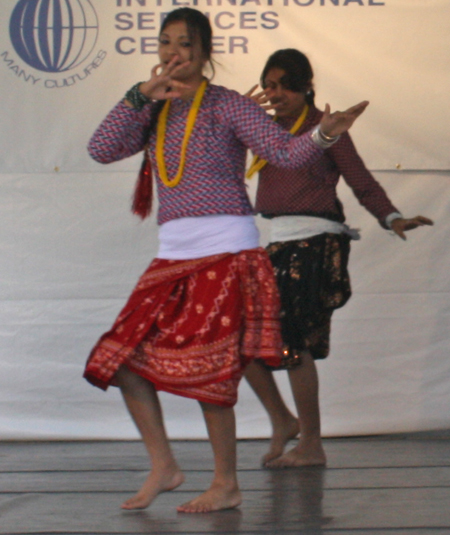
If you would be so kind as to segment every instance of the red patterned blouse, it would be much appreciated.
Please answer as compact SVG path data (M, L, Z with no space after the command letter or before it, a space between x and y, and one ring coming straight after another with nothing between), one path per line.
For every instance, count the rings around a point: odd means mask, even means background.
M337 196L336 188L341 174L359 201L370 213L376 217L381 225L386 228L385 220L388 215L398 211L388 198L384 190L369 171L358 154L349 134L345 132L334 145L325 150L321 158L314 161L310 166L293 169L284 169L269 163L260 172L256 201L256 211L268 217L284 215L308 215L327 218L341 222L345 219L341 204ZM320 122L323 113L313 107L309 112L304 124L296 135L300 136ZM287 130L291 128L296 119L280 119L279 124Z

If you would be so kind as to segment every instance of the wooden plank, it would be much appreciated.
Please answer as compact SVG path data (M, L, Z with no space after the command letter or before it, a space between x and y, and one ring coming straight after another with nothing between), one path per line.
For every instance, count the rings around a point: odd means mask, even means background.
M117 507L129 494L119 493L87 493L79 494L59 493L55 495L29 494L21 495L3 495L0 501L1 526L0 533L62 533L85 532L102 534L131 533L163 534L168 533L244 533L253 532L274 534L280 531L298 533L306 529L340 529L347 533L353 529L377 530L390 529L450 529L450 489L436 489L393 489L365 490L330 490L317 492L313 489L305 489L301 492L287 492L251 491L244 493L244 503L238 511L225 511L208 515L186 515L175 512L176 505L192 498L196 494L181 492L164 494L159 497L151 509L141 512L123 512Z
M209 443L202 441L178 441L172 444L187 477L187 482L175 491L159 496L151 508L144 511L125 512L120 509L120 503L139 487L145 477L147 461L141 442L0 443L0 534L23 535L58 533L63 535L100 534L227 535L235 534L256 535L292 533L307 535L357 535L367 533L403 535L450 534L450 433L343 439L326 439L325 445L329 460L328 469L311 468L273 471L259 469L258 459L267 449L268 441L240 441L238 445L239 455L239 476L245 501L238 510L220 512L208 515L185 515L176 513L176 506L190 499L206 488L212 477L212 461Z
M138 440L129 442L67 442L45 443L28 442L18 443L0 443L0 471L61 470L104 470L109 469L146 470L148 463L143 445ZM324 442L330 468L418 467L423 466L450 466L450 440L434 439L428 440L420 439L416 440L369 439L327 439ZM213 465L211 449L208 441L174 441L172 445L175 454L186 470L195 470L212 469ZM268 448L268 441L264 440L240 441L238 445L238 464L240 469L258 469L260 459Z
M450 487L450 467L415 468L337 469L324 470L311 468L304 468L293 470L249 470L238 472L241 490L268 490L280 487L287 491L298 489L303 486L321 485L323 489L417 488ZM0 475L0 494L7 493L109 492L131 492L137 490L142 484L147 474L147 471L104 471L6 472ZM179 489L185 491L202 491L212 478L212 471L185 471L186 481Z

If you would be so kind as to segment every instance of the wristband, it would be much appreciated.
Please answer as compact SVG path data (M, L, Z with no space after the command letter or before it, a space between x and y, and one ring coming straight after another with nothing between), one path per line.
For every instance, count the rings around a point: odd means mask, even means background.
M336 136L332 137L325 135L320 129L320 125L318 125L311 131L311 137L315 144L321 148L326 149L330 147L338 140L340 136Z
M129 101L136 110L140 111L143 107L152 101L142 93L139 89L140 85L144 82L138 82L129 89L125 95L125 99Z

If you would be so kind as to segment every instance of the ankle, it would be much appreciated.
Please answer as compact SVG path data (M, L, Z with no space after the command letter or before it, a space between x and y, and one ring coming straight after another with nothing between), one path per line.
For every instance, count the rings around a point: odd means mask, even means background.
M236 474L231 474L229 475L215 475L211 485L211 488L215 487L219 487L224 489L229 492L239 490L239 486Z
M180 468L176 461L172 460L162 460L158 461L152 461L152 467L151 472L156 473L174 473L181 472Z
M311 432L307 432L302 429L302 431L299 438L299 441L303 442L312 443L322 442L322 439L320 430L318 430Z
M271 418L271 424L273 429L285 428L285 427L294 425L298 426L298 419L289 412L275 415Z

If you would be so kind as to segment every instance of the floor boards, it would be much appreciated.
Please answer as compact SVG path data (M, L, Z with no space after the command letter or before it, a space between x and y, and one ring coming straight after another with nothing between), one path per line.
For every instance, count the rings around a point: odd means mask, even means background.
M245 502L239 509L204 515L183 515L176 512L175 507L206 488L212 476L212 459L209 444L203 441L177 441L173 443L174 450L186 475L186 481L178 490L161 495L149 510L126 513L119 508L120 503L140 486L146 474L146 458L142 443L135 442L0 442L0 535L47 534L79 535L84 534L109 534L226 535L235 533L250 535L280 534L331 535L337 534L450 535L450 431L438 432L324 440L329 465L326 469L312 468L272 471L259 469L259 459L267 448L268 442L264 440L240 441L238 446L239 462L239 478Z

